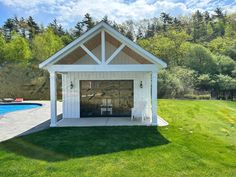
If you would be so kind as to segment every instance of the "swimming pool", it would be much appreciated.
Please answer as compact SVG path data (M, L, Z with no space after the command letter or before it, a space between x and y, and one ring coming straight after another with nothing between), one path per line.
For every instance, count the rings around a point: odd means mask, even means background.
M42 104L34 103L8 103L6 104L0 104L0 115L6 114L7 113L21 110L25 110L35 108L42 106Z

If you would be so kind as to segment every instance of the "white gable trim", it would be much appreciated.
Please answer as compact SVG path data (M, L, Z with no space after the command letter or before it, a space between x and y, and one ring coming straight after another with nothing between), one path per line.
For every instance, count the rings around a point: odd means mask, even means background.
M158 68L163 68L167 67L167 64L152 54L148 52L138 45L124 36L120 33L104 22L101 22L85 33L77 39L75 40L52 56L45 61L39 64L40 69L41 68L46 68L51 65L52 65L68 54L74 50L79 46L87 41L102 31L102 27L108 33L119 41L120 41L127 46L136 52L140 55L157 65L158 65ZM102 41L104 40L103 35L105 36L105 35L101 33L102 39L103 37ZM96 59L95 60L97 63Z
M105 31L115 38L123 43L124 43L130 48L136 52L140 55L147 59L149 59L149 61L153 62L160 65L164 68L168 67L167 66L167 64L163 61L152 54L145 50L141 47L123 35L114 29L110 26L108 24L104 23Z
M98 34L100 32L99 28L100 29L102 25L102 23L99 24L95 26L95 27L91 29L75 40L73 41L69 44L63 48L53 55L43 62L39 64L39 68L45 68L49 65L51 65L55 63L62 58L74 50L79 46L79 44L83 43L87 41Z

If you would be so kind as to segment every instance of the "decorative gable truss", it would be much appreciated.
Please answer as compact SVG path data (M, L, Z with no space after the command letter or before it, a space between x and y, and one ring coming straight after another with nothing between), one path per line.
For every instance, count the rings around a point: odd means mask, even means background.
M132 41L127 38L114 29L103 21L93 28L85 33L80 37L62 49L45 61L39 65L40 68L49 69L53 65L57 66L60 65L76 65L80 64L89 65L120 65L124 64L128 65L139 64L143 64L154 65L160 69L166 67L166 63L161 60L143 49Z
M132 50L123 42L116 39L107 32L105 30L101 30L99 33L90 39L83 42L83 43L79 44L77 48L68 55L64 57L57 62L57 64L97 64L101 65L114 64L152 64L154 63L149 61Z

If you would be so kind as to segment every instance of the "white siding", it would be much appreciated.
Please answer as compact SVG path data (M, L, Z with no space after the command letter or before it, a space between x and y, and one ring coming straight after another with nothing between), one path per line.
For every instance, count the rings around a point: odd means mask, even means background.
M76 73L69 73L63 74L62 78L63 98L63 118L79 118L80 116L80 90L79 81L82 80L134 80L134 108L138 105L140 101L147 101L149 109L147 113L148 113L148 117L150 117L151 112L151 92L150 94L151 88L151 73L143 72L92 72L80 72ZM70 88L70 84L72 80L73 85L74 85L73 89ZM143 84L143 88L140 88L140 84L141 80Z

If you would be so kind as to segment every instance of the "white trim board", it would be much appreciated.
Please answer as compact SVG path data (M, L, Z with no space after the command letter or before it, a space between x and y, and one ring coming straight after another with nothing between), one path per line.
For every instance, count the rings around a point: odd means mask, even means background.
M158 72L159 70L159 69L156 65L150 64L130 64L126 65L53 65L49 68L47 69L51 72L104 72L121 71L119 72L130 71L141 71L139 72L146 71L154 71Z

